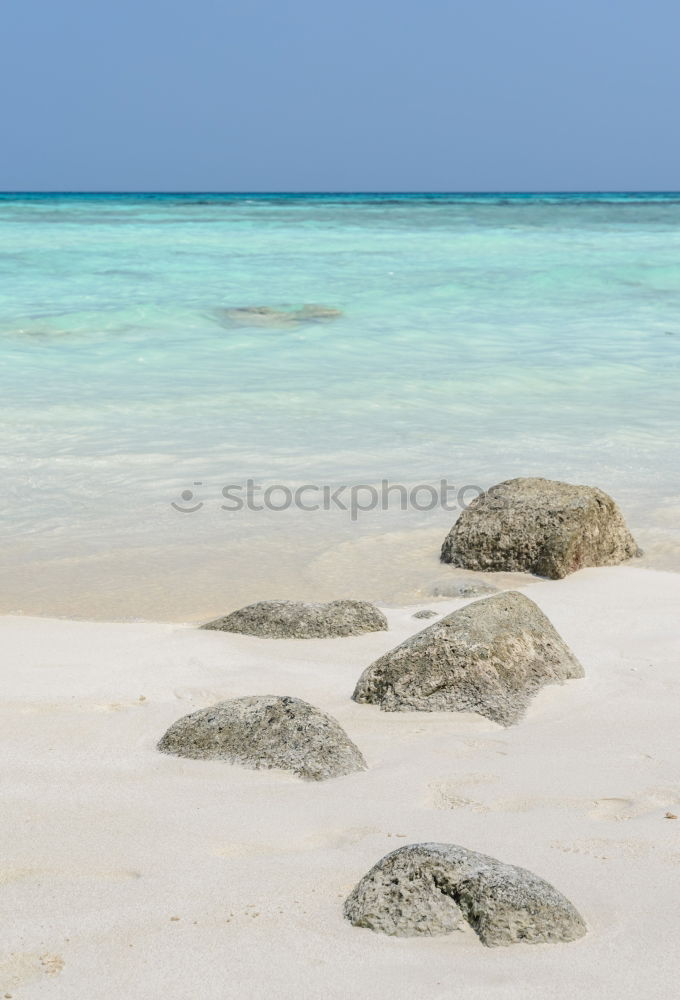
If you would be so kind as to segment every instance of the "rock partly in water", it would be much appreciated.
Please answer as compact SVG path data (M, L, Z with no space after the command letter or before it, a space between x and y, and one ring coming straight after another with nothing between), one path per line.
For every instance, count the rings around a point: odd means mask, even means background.
M353 600L338 600L327 603L284 601L265 601L250 605L202 626L203 629L226 631L271 638L321 638L350 636L389 629L387 620L382 612L369 602Z
M439 613L431 609L422 609L414 613L412 617L416 619L428 619L439 616Z
M452 613L408 639L366 668L356 686L353 697L356 702L378 704L383 710L456 711L476 712L505 726L515 723L523 716L532 698L542 686L584 676L583 669L548 619L536 604L520 593L508 591L472 603Z
M454 598L466 598L483 596L498 593L500 588L486 583L482 581L457 582L449 580L441 580L432 584L430 592L432 596Z
M452 844L424 843L405 846L381 859L359 882L345 902L344 915L352 924L393 936L429 936L447 934L470 925L484 944L490 946L523 943L570 942L586 934L585 922L571 902L550 884L529 871Z
M476 498L460 516L444 541L441 552L441 561L472 570L527 572L552 579L559 579L583 567L618 564L642 553L626 526L622 513L614 500L600 489L538 478L517 478L499 484Z
M342 312L334 308L317 304L307 304L300 307L284 306L273 307L267 306L252 306L220 309L215 311L215 315L221 324L227 327L253 327L275 329L294 328L304 323L322 323L331 321L342 316Z
M320 780L353 773L367 768L361 753L336 720L304 701L294 697L266 696L253 696L228 700L180 718L167 731L158 744L158 749L165 753L192 759L220 759L252 769L283 769L308 780Z

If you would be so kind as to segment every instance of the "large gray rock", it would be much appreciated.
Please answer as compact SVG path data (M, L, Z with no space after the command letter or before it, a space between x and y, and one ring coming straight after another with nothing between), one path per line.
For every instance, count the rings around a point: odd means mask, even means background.
M286 601L265 601L250 605L202 626L203 629L226 631L271 638L315 638L344 637L389 629L387 619L375 606L365 601L347 600L337 600L325 604L321 603Z
M367 768L363 756L335 719L298 698L273 696L253 696L228 700L180 718L167 731L157 745L162 752L192 759L220 759L252 769L275 768L286 770L306 779L319 780L352 773Z
M460 711L476 712L505 726L518 722L536 692L544 685L584 676L583 669L548 619L536 604L520 593L509 591L468 604L408 639L366 668L356 686L353 697L356 702L379 704L383 710Z
M499 484L475 499L461 514L444 541L440 560L467 569L493 571L520 571L557 579L586 566L616 565L641 553L613 499L596 487L575 485L539 478L517 478Z
M455 845L436 843L407 845L385 856L362 878L345 902L344 915L353 925L395 936L428 936L446 934L470 924L484 945L492 946L518 943L569 942L586 934L586 925L574 906L550 884L529 871Z

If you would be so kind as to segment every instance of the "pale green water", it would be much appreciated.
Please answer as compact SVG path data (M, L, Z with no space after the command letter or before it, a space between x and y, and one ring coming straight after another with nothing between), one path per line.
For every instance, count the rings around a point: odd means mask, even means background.
M448 481L484 485L515 475L536 474L599 485L618 498L652 565L680 568L680 360L680 196L478 197L200 196L5 196L0 199L0 368L4 563L0 610L91 616L192 618L259 597L361 595L386 600L414 599L443 574L436 561L439 542L456 515L438 511L372 513L353 525L342 512L236 514L220 510L222 485L252 477L262 482ZM214 312L222 307L311 303L342 309L338 320L279 329L222 325ZM188 486L205 505L192 515L178 513L169 505Z

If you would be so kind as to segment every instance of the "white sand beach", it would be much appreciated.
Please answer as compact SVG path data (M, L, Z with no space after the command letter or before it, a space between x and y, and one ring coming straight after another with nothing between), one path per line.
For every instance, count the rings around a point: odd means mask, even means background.
M541 690L521 723L506 729L472 713L387 713L351 702L353 686L366 664L430 622L412 618L415 608L385 609L391 630L347 639L273 640L198 630L192 625L90 623L17 617L0 618L4 669L1 721L4 798L0 879L4 918L0 952L0 996L26 1000L165 1000L246 998L391 998L574 998L654 1000L674 996L680 976L676 928L680 879L680 821L665 816L680 814L680 646L678 635L680 575L628 566L584 570L558 582L532 582L530 592L581 661L587 677ZM452 842L530 869L566 894L587 921L589 933L576 943L485 948L472 931L427 939L396 939L353 927L343 917L342 902L360 877L389 850L418 841ZM301 697L336 717L367 758L368 771L323 782L305 782L283 772L248 770L219 761L194 761L161 755L154 745L173 720L221 699L250 694L286 694ZM447 613L468 602L449 600L422 605Z

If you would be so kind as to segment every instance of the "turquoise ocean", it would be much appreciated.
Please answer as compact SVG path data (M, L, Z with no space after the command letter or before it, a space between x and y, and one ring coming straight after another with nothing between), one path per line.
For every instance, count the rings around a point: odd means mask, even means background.
M3 489L0 612L98 618L196 620L259 598L360 596L393 603L422 600L450 569L438 565L438 547L456 515L444 510L373 510L353 520L342 510L223 510L222 487L252 479L259 485L433 484L485 486L521 474L599 485L616 497L646 554L639 565L680 569L680 194L510 195L4 195L0 196L0 453ZM308 303L342 312L322 322L303 314L285 319ZM255 307L284 311L284 316L237 311Z

